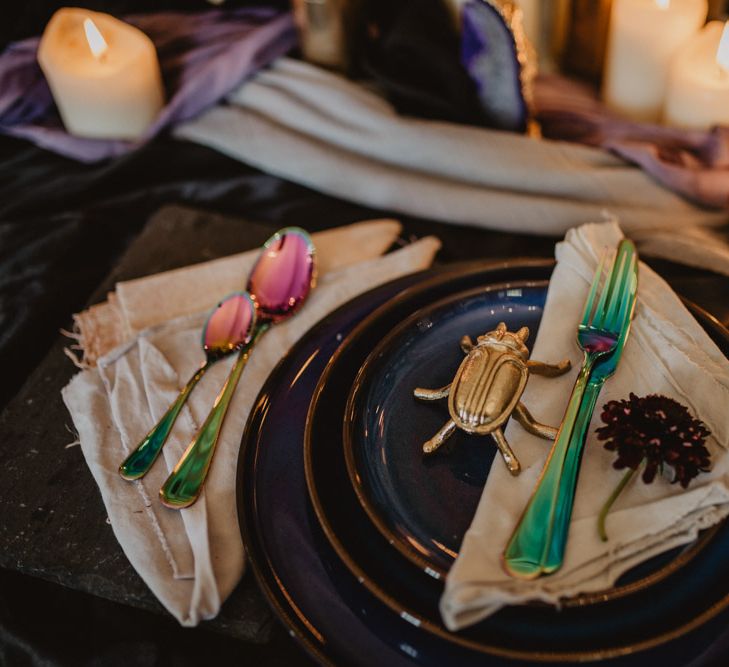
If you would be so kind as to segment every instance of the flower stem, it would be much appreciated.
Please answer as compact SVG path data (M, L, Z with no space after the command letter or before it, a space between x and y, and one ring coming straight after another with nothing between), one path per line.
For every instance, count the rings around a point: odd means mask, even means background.
M637 470L630 468L625 474L615 488L603 506L598 517L598 532L602 541L605 542L608 538L605 527L606 517L615 501L625 487L635 474Z

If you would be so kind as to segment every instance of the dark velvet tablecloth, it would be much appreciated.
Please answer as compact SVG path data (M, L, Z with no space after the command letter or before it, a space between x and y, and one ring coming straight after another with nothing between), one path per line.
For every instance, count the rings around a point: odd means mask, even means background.
M249 573L214 622L196 630L183 630L164 614L124 558L105 520L102 503L78 449L63 450L63 444L73 439L57 392L75 370L63 355L59 329L70 327L70 315L103 296L111 282L255 246L270 230L292 223L314 230L387 214L323 196L243 165L203 147L162 137L135 153L95 167L79 165L16 140L0 137L0 367L3 375L0 396L0 498L0 665L85 665L306 664L306 660L269 613ZM551 256L555 239L506 234L406 219L404 237L436 233L444 243L438 262L485 257ZM675 288L729 325L729 279L663 262L651 263ZM729 664L727 639L711 644L723 619L696 635L696 654L709 651L702 664ZM151 216L166 204L181 204L199 211L168 211L145 228Z

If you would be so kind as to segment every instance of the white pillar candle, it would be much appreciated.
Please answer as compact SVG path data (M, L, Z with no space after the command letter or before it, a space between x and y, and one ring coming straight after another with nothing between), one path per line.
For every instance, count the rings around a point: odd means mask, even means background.
M729 22L712 21L677 54L671 69L664 113L664 119L667 124L688 128L707 129L715 125L729 125Z
M659 120L665 96L670 61L675 54L705 21L708 9L707 0L614 0L611 15L604 75L603 97L609 108L633 120L655 122Z
M38 61L45 75L65 126L69 133L79 136L97 138L138 139L153 121L164 104L163 86L155 48L150 39L138 29L108 15L75 8L63 8L56 12L45 29L38 50Z

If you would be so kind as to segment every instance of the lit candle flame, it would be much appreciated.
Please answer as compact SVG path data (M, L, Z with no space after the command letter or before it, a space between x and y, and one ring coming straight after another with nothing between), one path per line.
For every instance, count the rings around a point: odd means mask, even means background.
M719 65L725 72L729 72L729 21L727 21L724 26L723 32L719 44L716 55L716 60Z
M84 20L84 28L89 47L94 57L98 59L105 53L108 48L108 46L103 36L95 24L89 17Z
M655 2L658 6L660 8L664 10L668 9L670 5L670 0L655 0Z

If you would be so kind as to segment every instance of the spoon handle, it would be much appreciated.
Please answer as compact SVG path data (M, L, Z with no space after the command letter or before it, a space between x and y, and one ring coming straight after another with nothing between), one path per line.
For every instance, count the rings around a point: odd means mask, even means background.
M190 393L214 361L208 359L192 376L163 416L119 467L119 473L125 480L137 480L147 473L158 456L178 416Z
M234 365L204 424L192 441L160 490L159 494L161 501L164 505L173 509L180 509L192 505L197 499L202 489L213 456L228 407L251 352L258 339L269 327L270 323L263 323L257 326L249 343L241 349Z

